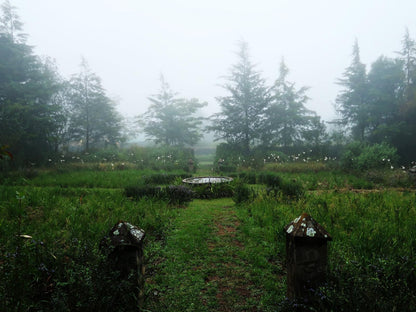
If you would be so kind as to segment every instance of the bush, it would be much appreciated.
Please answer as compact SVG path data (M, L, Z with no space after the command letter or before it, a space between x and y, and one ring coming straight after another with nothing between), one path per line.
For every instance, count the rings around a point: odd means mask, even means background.
M397 149L385 143L370 145L365 144L360 142L353 142L347 146L346 150L343 155L341 159L341 164L344 170L357 170L359 171L371 169L390 168L395 166L398 160Z
M192 189L195 193L195 198L204 199L212 199L219 198L232 197L233 195L233 188L231 184L229 183L214 183L212 184L206 184L194 186L193 185Z
M195 197L195 193L189 188L185 186L181 185L168 185L164 190L165 193L168 200L169 204L174 205L184 205L190 202Z
M188 174L174 174L160 173L156 173L158 174L153 174L142 177L144 178L144 183L147 184L169 184L173 183L177 178L185 179L184 178L192 177Z
M416 264L415 260L407 257L394 257L392 258L377 258L365 263L351 262L347 264L343 263L338 263L337 267L330 272L327 285L323 289L319 290L320 294L326 298L327 311L414 311L414 305L416 302L416 296L414 290L416 286Z
M142 186L130 186L125 188L125 194L127 197L131 197L137 200L138 200L145 197L148 198L162 198L162 192L161 187L157 186L148 185L144 185Z
M233 197L233 201L237 204L239 204L250 201L255 197L254 192L251 188L241 181L236 181L234 188Z
M256 174L253 172L241 172L238 176L240 180L244 181L245 183L252 184L256 184Z
M282 178L279 176L275 174L268 172L262 172L259 176L259 183L265 184L269 187L274 188L279 188L282 183Z
M305 193L305 191L301 183L296 180L290 180L288 181L284 181L281 183L279 188L284 196L286 196L292 199L298 199L302 197Z

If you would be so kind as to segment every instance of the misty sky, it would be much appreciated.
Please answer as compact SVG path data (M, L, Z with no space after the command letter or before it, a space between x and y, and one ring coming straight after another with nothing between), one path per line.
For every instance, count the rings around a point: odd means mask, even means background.
M209 104L204 113L208 115L220 109L214 97L226 94L220 85L226 81L221 77L228 75L230 66L238 61L236 54L238 41L243 40L249 44L251 59L270 84L277 78L280 60L283 56L290 71L289 80L295 82L297 87L310 86L308 93L311 99L306 106L315 111L327 121L335 116L333 103L340 87L336 83L351 61L352 46L356 37L361 50L361 59L368 67L381 55L396 57L395 51L399 51L406 26L412 38L416 38L416 0L410 0L286 0L212 0L208 1L182 0L11 0L24 24L24 30L29 35L28 44L35 46L35 54L51 57L55 59L62 74L66 77L78 72L81 56L85 57L93 71L100 77L110 97L119 99L118 109L125 117L144 113L149 105L147 97L158 92L160 85L159 77L161 72L174 91L187 98L195 97Z

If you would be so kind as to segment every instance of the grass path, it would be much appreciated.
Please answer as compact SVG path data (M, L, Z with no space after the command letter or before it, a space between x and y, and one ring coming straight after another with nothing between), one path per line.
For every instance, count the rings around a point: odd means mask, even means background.
M155 261L158 265L152 277L147 280L148 288L148 298L146 306L149 311L258 311L259 298L262 291L260 285L255 285L251 279L250 266L245 258L243 238L239 230L240 223L237 217L234 204L231 199L221 199L208 201L194 200L189 207L182 210L174 222L173 228L161 253L163 257Z

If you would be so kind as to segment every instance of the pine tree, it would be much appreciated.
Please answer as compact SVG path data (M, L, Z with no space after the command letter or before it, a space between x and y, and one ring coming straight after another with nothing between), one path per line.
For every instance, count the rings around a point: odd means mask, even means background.
M259 143L261 138L261 134L264 128L265 115L266 109L270 101L269 91L265 84L264 80L251 62L249 56L247 43L241 41L240 46L240 50L238 54L239 62L232 66L230 75L227 77L228 81L223 86L229 95L217 98L221 108L221 112L216 114L211 117L211 125L209 129L215 132L217 139L222 139L235 147L239 147L244 154L250 154L251 147Z
M361 140L365 139L366 130L368 126L368 108L367 104L368 98L367 90L368 86L366 70L365 64L361 63L358 43L356 39L353 47L352 62L350 66L345 71L342 79L339 79L339 84L344 87L344 88L336 98L336 107L338 112L341 116L341 123L352 130L352 134L355 139Z
M306 93L308 87L302 87L296 91L295 84L286 80L289 70L283 59L280 64L279 75L272 88L272 101L267 110L266 126L263 140L266 145L274 145L291 146L302 142L305 134L312 126L316 125L316 120L312 117L316 117L314 113L304 106L309 99Z
M80 142L87 152L93 147L99 144L106 146L109 144L114 145L121 140L121 118L115 109L114 104L106 95L101 83L101 79L94 73L90 69L85 59L82 59L80 72L72 77L70 81L70 91L69 100L71 109L70 118L69 134L71 139Z
M201 139L202 135L200 129L203 118L195 116L198 110L207 104L194 98L190 99L179 98L176 93L172 91L162 75L160 79L161 81L161 88L159 93L153 95L148 98L151 103L146 113L138 117L138 122L143 128L147 138L158 144L169 146L193 146Z

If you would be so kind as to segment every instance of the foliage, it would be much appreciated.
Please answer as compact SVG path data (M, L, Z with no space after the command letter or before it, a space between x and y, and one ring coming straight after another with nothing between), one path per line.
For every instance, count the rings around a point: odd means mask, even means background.
M121 118L115 110L114 105L110 99L106 96L105 91L102 86L100 78L90 70L86 61L82 59L79 74L73 76L70 81L69 101L70 105L70 115L69 124L70 140L80 142L79 144L84 151L89 152L91 148L100 146L107 147L107 145L114 146L121 140Z
M282 228L303 212L311 214L333 237L329 250L329 270L328 283L314 290L316 301L306 303L309 309L334 311L369 310L391 311L396 307L406 312L414 301L415 273L416 221L415 198L413 190L385 190L400 170L379 171L377 175L386 174L384 178L376 177L382 186L376 190L351 190L352 186L364 183L364 179L340 172L307 170L307 164L302 162L306 171L289 171L257 175L257 181L273 180L271 176L280 176L280 182L269 182L282 187L296 179L309 190L298 200L282 200L283 191L277 194L267 194L263 185L248 186L242 182L234 193L239 205L234 207L232 199L195 200L185 209L176 209L165 200L156 200L150 196L135 201L127 197L124 188L130 185L140 186L140 179L153 173L135 170L83 171L59 173L37 170L37 178L11 177L0 186L0 270L4 273L0 281L0 311L27 310L58 311L95 309L104 311L115 304L114 298L122 294L131 294L132 280L117 284L118 274L110 270L106 260L98 249L98 243L111 227L122 218L146 231L145 253L148 260L146 267L146 300L144 309L170 311L192 309L198 305L208 311L220 310L219 294L233 303L249 293L251 297L240 310L247 311L260 308L265 311L281 310L294 308L291 302L282 301L285 295L285 235ZM233 184L211 186L213 192L229 190ZM229 241L215 232L216 226L220 234L229 231ZM121 298L121 302L129 302L135 298ZM233 272L234 278L230 280L227 272ZM238 219L232 219L230 214L237 214ZM67 181L61 188L55 185ZM292 185L286 192L297 189Z
M5 311L37 310L48 311L79 311L92 309L105 312L110 307L119 306L120 311L131 311L132 304L124 304L134 302L133 279L117 283L119 272L112 271L106 259L98 249L98 243L114 224L123 218L145 230L147 239L145 250L147 259L152 257L152 250L157 246L157 242L164 239L171 220L176 215L175 211L166 206L166 203L147 200L131 201L124 196L122 191L115 189L91 189L46 187L0 186L0 271L5 272L0 279L0 310Z
M346 70L343 78L338 81L344 88L338 95L336 100L337 110L341 116L340 123L351 130L352 138L363 142L380 143L387 142L396 148L403 162L409 163L414 160L416 149L414 137L416 133L416 128L413 121L416 116L416 61L416 46L407 29L402 42L402 50L398 52L399 58L389 58L382 56L372 63L370 71L366 73L366 66L361 63L358 44L356 41L353 48L353 58L351 64Z
M162 144L168 146L193 146L201 139L200 126L202 122L202 118L195 116L197 110L207 105L206 103L201 103L195 98L189 100L180 98L176 98L176 94L172 92L162 76L161 79L161 89L158 94L149 97L151 104L146 113L138 118L138 122L142 126L146 136L157 144Z
M24 43L16 42L11 34L0 33L0 121L0 145L9 145L9 150L14 156L16 166L29 162L38 164L44 162L48 155L54 149L54 132L58 126L58 122L61 117L61 108L59 104L52 101L53 96L61 88L58 76L48 64L33 54L32 48Z
M241 172L238 174L238 178L245 183L250 184L256 184L256 173L254 172Z
M189 188L185 186L181 185L170 185L164 188L164 192L166 195L169 204L172 205L185 205L192 201L195 196L194 192Z
M253 189L243 182L241 181L236 181L234 184L234 190L232 199L237 205L240 204L251 201L255 198L255 193Z
M363 140L365 135L365 131L367 127L368 113L367 107L368 95L368 91L366 69L365 65L360 61L360 53L358 43L356 40L353 47L352 60L351 65L346 69L343 75L344 78L339 79L339 84L344 87L344 88L337 97L336 100L337 109L342 118L341 122L349 127L352 131L353 138L359 140Z
M235 146L242 150L244 156L249 156L251 148L261 136L261 132L263 128L263 123L265 116L265 110L270 100L268 89L265 85L265 81L256 70L249 57L247 43L241 42L239 46L240 49L238 54L239 62L232 66L231 72L228 77L228 81L223 87L228 92L228 96L219 97L218 100L221 107L221 112L212 116L210 130L215 132L217 139L224 139L230 146Z
M131 197L137 200L144 198L153 199L151 198L158 199L164 198L163 197L162 188L159 186L147 185L144 185L140 186L129 186L125 187L125 194L127 197Z
M412 311L413 305L416 301L416 297L412 294L412 290L416 285L416 264L415 259L404 256L395 255L390 257L380 257L366 263L362 263L353 261L348 263L339 263L340 259L335 259L334 269L330 272L328 284L318 291L324 298L324 305L327 311L335 309L338 311L391 311L395 310L400 311ZM354 301L349 299L354 297Z
M1 35L9 37L13 42L18 43L25 43L26 39L26 34L22 33L23 24L20 19L16 11L17 11L16 7L12 5L9 0L5 0L1 6L0 29L0 33Z
M152 174L143 176L143 180L145 184L168 184L173 183L176 179L180 178L181 180L187 178L191 177L190 176L189 174L178 174L170 173L172 174L162 173L154 173L156 174Z
M296 307L311 311L391 311L395 309L412 312L413 306L408 304L416 300L413 289L416 281L414 245L416 240L409 237L414 230L414 216L416 211L413 207L415 200L414 193L386 191L368 193L335 192L334 191L307 194L301 201L287 203L278 198L265 195L258 196L255 201L240 206L238 213L242 221L242 231L253 238L252 251L261 240L262 244L256 251L262 258L277 261L284 261L285 241L283 227L303 212L307 212L329 231L334 240L329 243L329 272L328 283L319 289L311 289L313 301L305 302L296 302L282 301L279 305L279 311L293 311Z
M202 199L215 199L219 198L232 197L233 195L233 185L230 183L214 183L210 184L204 184L200 185L192 186L192 189L195 193L195 198Z
M258 177L259 184L260 183L265 184L269 187L275 188L279 188L281 186L282 182L282 178L274 173L268 172L261 172Z
M347 146L346 150L341 160L343 168L349 170L359 170L359 171L371 169L382 168L394 168L396 165L398 160L397 151L395 148L385 143L378 144L368 145L358 142L354 142Z
M305 193L305 189L303 185L299 181L295 179L282 179L281 175L277 175L274 173L267 172L263 172L258 176L259 183L266 184L268 194L274 194L274 196L278 196L282 195L288 198L293 199L298 199L302 197Z
M279 76L272 88L272 100L266 111L265 126L262 135L263 144L267 146L292 146L300 143L307 139L311 145L318 145L322 136L326 129L318 117L311 111L306 109L305 105L309 98L305 94L308 88L303 87L298 90L295 89L295 84L287 81L287 76L289 71L283 60L281 60Z

